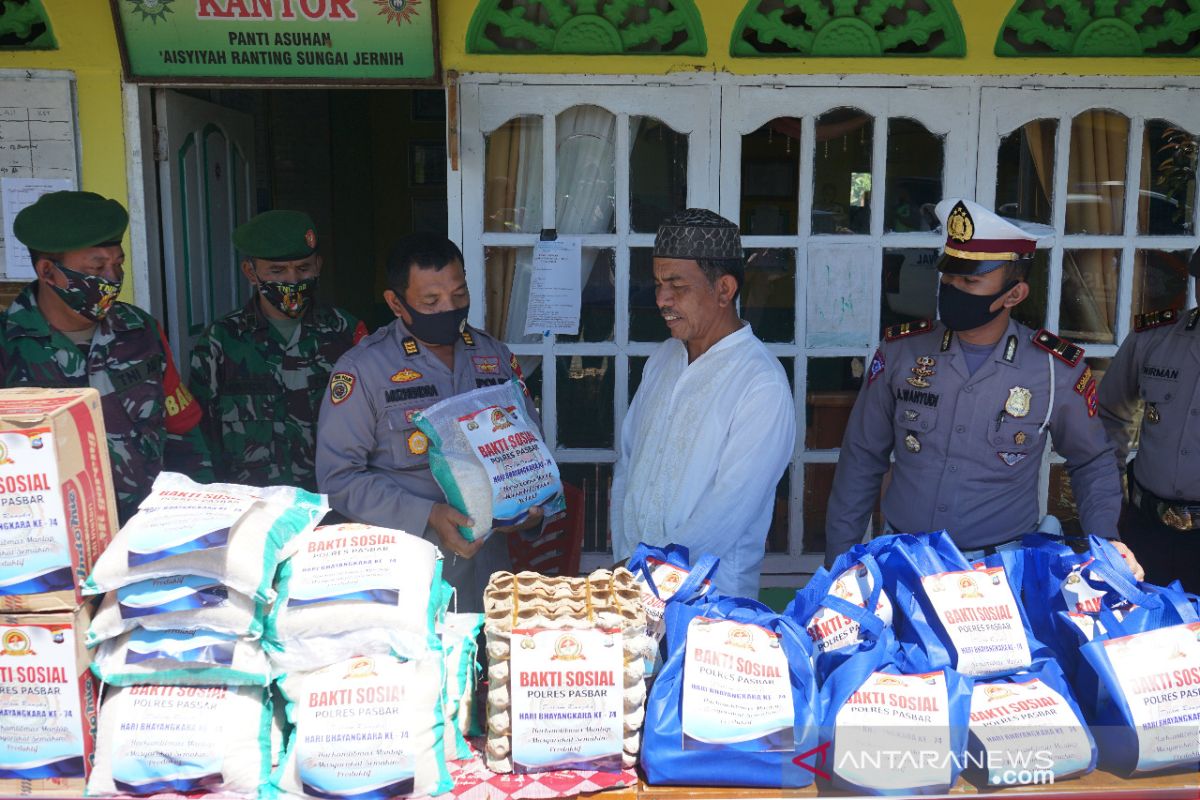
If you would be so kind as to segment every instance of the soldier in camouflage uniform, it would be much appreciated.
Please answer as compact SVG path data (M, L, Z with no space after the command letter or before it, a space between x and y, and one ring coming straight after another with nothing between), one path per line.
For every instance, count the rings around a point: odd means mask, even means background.
M257 291L244 307L215 322L196 343L191 355L190 388L205 410L205 427L219 480L260 486L292 484L315 492L314 451L317 418L324 390L337 359L367 333L362 323L344 311L316 304L313 300L322 263L311 218L299 211L275 210L257 216L234 231L234 244L245 256L241 270Z
M93 387L100 392L120 518L126 521L149 491L155 477L164 468L188 473L200 481L212 480L209 456L198 426L202 411L182 384L158 322L139 308L116 300L123 277L124 253L120 243L129 218L121 204L90 192L49 193L17 215L13 227L16 238L28 247L38 279L26 287L0 318L0 386Z

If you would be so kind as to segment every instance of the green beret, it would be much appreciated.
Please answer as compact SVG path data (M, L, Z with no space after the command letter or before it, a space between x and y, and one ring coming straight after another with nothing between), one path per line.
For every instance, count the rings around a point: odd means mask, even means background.
M16 238L29 249L44 253L63 253L109 243L120 243L128 223L128 212L118 201L105 198L96 193L81 191L59 191L43 195L35 202L18 213L13 223L13 231Z
M289 210L273 210L259 214L236 229L233 234L233 243L238 250L248 257L280 261L306 258L315 251L317 242L314 223L307 213Z

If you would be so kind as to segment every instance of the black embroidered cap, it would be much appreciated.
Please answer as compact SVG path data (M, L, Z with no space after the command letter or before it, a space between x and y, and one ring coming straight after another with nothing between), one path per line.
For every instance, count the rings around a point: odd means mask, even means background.
M658 229L653 253L654 257L696 260L706 259L743 261L743 253L738 226L731 221L707 209L687 209L666 219Z

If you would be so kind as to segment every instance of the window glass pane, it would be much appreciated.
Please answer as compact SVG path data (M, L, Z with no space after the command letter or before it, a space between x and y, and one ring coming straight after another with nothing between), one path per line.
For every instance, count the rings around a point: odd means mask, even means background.
M838 358L814 358L808 360L807 369L806 423L805 446L808 450L835 449L840 447L852 407L862 384L864 368L864 359L860 357L842 357Z
M797 232L801 120L794 118L779 118L769 122L753 133L743 136L741 172L741 230L744 235L789 235Z
M523 375L526 388L533 399L534 403L540 414L544 408L542 392L543 384L542 357L538 356L522 355L516 357Z
M542 228L542 184L543 168L542 145L542 121L540 117L526 116L511 120L487 136L485 146L484 209L484 230L488 232L536 232Z
M997 154L996 208L1001 215L1050 225L1052 218L1053 184L1057 120L1044 119L1030 122L1002 138Z
M561 356L556 359L557 371L558 446L562 448L611 448L614 444L614 394L615 380L612 358L607 356L577 356Z
M893 325L909 321L935 318L937 310L937 295L939 275L936 267L940 254L936 248L893 248L884 250L882 258L881 331Z
M815 164L813 181L814 193L811 230L815 234L848 233L867 234L870 228L870 201L873 140L873 118L857 109L841 108L824 114L817 120Z
M631 403L636 394L641 382L648 357L642 356L630 356L628 360L629 363L628 392L629 399Z
M1116 249L1098 249L1094 250L1069 250L1064 252L1062 275L1063 281L1060 308L1060 335L1075 341L1098 343L1114 343L1114 334L1121 251Z
M888 120L887 173L887 190L885 198L885 230L898 232L930 230L936 226L934 218L921 212L924 205L935 205L943 196L944 138L933 134L918 122L903 117Z
M766 549L768 553L779 554L784 554L788 553L790 491L792 468L788 467L776 487L772 517L767 536Z
M1028 297L1014 309L1012 317L1021 323L1036 330L1046 325L1049 282L1050 250L1040 249L1035 252L1034 259L1027 276L1027 282L1030 288Z
M1133 314L1139 314L1169 308L1183 309L1189 306L1187 288L1188 276L1187 267L1191 252L1185 251L1138 250L1134 257Z
M1165 120L1149 120L1145 126L1142 149L1142 172L1138 211L1138 233L1162 235L1188 235L1192 233L1196 186L1198 138Z
M741 291L741 316L752 325L754 332L761 340L771 342L790 342L794 341L795 321L795 252L789 249L760 249L747 252L744 282Z
M532 261L532 248L486 247L484 252L485 284L485 326L490 334L508 343L539 343L542 337L536 334L528 336L524 334Z
M633 231L654 233L663 219L686 207L688 151L688 135L675 131L659 120L649 117L630 117L631 148L629 180L630 190L630 223Z
M630 253L629 311L630 317L629 337L631 341L651 342L664 341L669 337L669 331L656 305L653 275L653 252L651 248L631 248Z
M1129 120L1119 113L1101 109L1083 112L1072 121L1065 233L1119 235L1123 233L1125 188L1129 129Z
M604 109L592 106L578 106L563 112L557 117L556 170L556 228L561 233L594 234L615 232L615 138L616 116Z
M582 550L588 552L611 552L611 547L609 517L612 464L591 464L559 463L560 476L565 484L570 484L582 492L584 500L582 514L584 521L584 534Z
M591 342L612 341L614 333L615 309L615 252L610 249L583 248L582 253L582 288L580 322L580 333L576 335L557 335L557 342Z

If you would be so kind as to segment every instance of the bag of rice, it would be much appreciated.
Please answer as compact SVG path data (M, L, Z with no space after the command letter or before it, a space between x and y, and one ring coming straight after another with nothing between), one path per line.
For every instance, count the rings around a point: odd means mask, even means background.
M194 685L267 686L271 680L270 665L259 643L229 634L199 630L175 630L153 631L137 628L118 637L103 642L94 654L91 669L102 682L115 686L148 685Z
M436 795L453 788L444 759L442 703L442 653L435 650L418 662L386 656L362 657L343 661L309 674L288 675L279 682L287 702L288 718L295 728L281 766L273 775L273 784L284 793L322 798L385 798L409 795Z
M126 794L143 796L166 792L232 793L254 796L267 781L271 765L270 734L272 707L265 689L258 687L137 686L109 690L100 709L95 763L88 785L88 795Z
M181 629L190 630L207 630L240 637L257 638L262 634L262 605L240 593L223 586L211 578L192 575L145 579L120 588L105 595L88 631L87 644L88 648L137 628L158 631Z
M558 468L535 426L526 415L524 394L518 381L514 380L500 385L485 387L448 398L415 415L416 426L429 438L429 462L431 471L451 506L473 519L473 527L459 529L468 542L484 538L496 527L515 525L523 521L534 506L542 506L547 518L565 509L565 500Z
M199 484L178 473L163 472L156 478L150 495L140 504L138 513L124 526L98 560L82 588L83 594L100 594L140 580L186 574L204 576L263 602L271 601L271 584L280 553L294 537L315 526L328 509L325 497L289 487L260 488L228 484Z
M627 568L635 575L641 594L641 603L647 619L648 633L659 646L645 664L647 679L653 679L664 659L662 644L666 633L664 615L668 604L674 602L689 602L705 596L711 588L710 580L717 570L719 559L711 554L704 554L692 567L689 549L683 545L669 544L663 549L640 542L628 559Z
M436 639L436 622L445 607L446 596L441 577L441 555L432 543L403 531L354 523L319 527L296 538L294 554L281 567L277 587L279 596L267 619L267 652L280 672L302 672L320 668L351 655L380 655L392 653L407 658L422 656Z
M484 616L478 613L448 613L439 627L445 667L444 715L446 727L445 739L446 759L453 760L470 758L471 752L465 737L482 733L481 727L475 724L474 696L480 667L477 660L478 650L478 637L483 626Z

